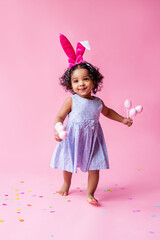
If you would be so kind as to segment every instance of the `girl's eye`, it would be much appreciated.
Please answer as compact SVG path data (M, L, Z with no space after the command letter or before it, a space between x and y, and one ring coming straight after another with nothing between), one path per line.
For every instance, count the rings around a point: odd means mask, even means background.
M76 83L79 81L77 80L72 81L75 83Z
M89 80L89 78L85 78L84 80Z

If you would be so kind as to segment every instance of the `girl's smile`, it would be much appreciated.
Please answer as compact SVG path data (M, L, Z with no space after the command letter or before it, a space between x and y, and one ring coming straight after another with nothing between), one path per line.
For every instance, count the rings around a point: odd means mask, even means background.
M73 91L79 95L80 96L84 98L90 98L91 100L91 92L94 86L92 79L90 77L87 69L79 68L75 70L74 71L71 76L71 84Z

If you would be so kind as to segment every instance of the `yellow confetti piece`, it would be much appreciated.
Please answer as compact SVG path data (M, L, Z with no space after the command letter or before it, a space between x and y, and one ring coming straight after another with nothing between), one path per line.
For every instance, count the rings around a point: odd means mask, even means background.
M21 209L16 209L17 211L21 211Z
M138 168L137 170L142 170L142 168Z
M0 219L0 222L4 222L4 220L2 219Z
M20 191L18 189L14 189L16 191Z
M18 218L18 220L21 220L23 218Z
M111 192L113 191L109 189L106 191Z
M28 190L28 192L32 192L32 190Z
M14 194L17 196L19 196L19 194Z
M19 200L19 198L15 198L15 200Z

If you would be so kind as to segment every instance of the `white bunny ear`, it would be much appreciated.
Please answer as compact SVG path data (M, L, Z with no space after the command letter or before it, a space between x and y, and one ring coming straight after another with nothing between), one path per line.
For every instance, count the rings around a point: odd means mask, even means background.
M79 41L87 50L91 50L91 48L88 41Z

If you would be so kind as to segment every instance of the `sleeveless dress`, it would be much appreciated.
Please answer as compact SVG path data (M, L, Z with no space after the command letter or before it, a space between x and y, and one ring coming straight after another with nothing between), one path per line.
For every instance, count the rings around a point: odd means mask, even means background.
M80 167L81 171L86 172L90 170L108 169L109 167L108 155L104 137L101 126L99 122L99 119L102 108L102 102L98 97L94 97L94 100L90 100L85 98L80 97L77 93L72 96L72 111L68 115L68 121L66 127L68 134L67 138L57 143L56 147L53 154L50 166L58 169L65 170L69 172L76 173L77 171L77 167Z

